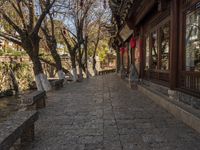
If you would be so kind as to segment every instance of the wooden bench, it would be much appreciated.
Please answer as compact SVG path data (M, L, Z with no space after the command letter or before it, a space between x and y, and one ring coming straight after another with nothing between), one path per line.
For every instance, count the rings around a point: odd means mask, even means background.
M38 119L38 112L34 111L20 111L22 112L17 112L5 121L6 122L0 123L0 150L8 150L15 144L18 139L20 139L20 146L22 146L26 145L30 142L34 140L34 124Z
M44 91L35 91L29 94L24 96L24 100L23 104L25 104L28 111L29 110L35 110L43 108L46 106L46 101L45 103L46 97L46 92Z
M57 80L51 81L51 84L54 89L57 90L63 87L63 84L64 80L63 79L59 79Z

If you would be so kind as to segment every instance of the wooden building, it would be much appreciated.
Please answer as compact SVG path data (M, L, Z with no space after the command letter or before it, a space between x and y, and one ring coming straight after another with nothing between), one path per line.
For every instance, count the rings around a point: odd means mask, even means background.
M200 33L200 0L122 0L110 0L110 6L113 13L113 29L116 33L112 36L111 40L113 48L117 51L118 57L118 71L120 71L120 66L125 70L127 77L130 76L130 66L134 65L138 73L138 77L142 83L152 87L166 95L193 106L194 107L200 109Z

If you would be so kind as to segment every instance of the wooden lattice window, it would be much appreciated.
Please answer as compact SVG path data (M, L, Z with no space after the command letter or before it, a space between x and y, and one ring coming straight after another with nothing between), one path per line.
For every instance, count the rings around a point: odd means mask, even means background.
M200 10L199 6L196 5L196 8L192 9L193 10L188 10L186 14L186 26L185 33L186 31L185 38L185 70L188 71L200 72Z
M200 45L200 2L195 0L191 1L188 1L189 5L185 6L184 4L182 7L182 11L183 17L181 18L183 23L179 26L183 25L182 29L183 33L181 45L182 45L181 49L182 59L180 59L180 65L183 65L180 67L180 71L179 86L180 88L185 90L186 92L190 92L195 95L200 96ZM196 2L196 3L193 2L197 1Z

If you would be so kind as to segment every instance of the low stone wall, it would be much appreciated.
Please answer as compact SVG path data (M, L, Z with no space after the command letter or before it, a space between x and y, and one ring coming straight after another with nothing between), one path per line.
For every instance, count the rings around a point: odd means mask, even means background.
M168 97L163 95L159 93L154 91L152 88L150 89L145 86L139 84L138 89L146 95L156 103L165 109L172 114L177 118L180 120L181 120L186 124L200 133L200 113L198 110L194 109L193 108L183 104L178 101L173 100Z
M161 85L156 84L152 82L146 80L142 80L144 81L140 82L146 86L151 87L149 88L153 88L153 90L157 90L156 91L161 93L167 96L168 96L168 92L169 88Z
M149 88L153 90L161 93L162 94L163 94L173 100L178 101L191 106L192 107L196 109L200 109L200 98L195 97L191 95L189 95L180 91L177 91L171 90L167 87L153 83L149 81L144 80L143 79L142 84Z
M178 91L174 91L170 90L168 91L169 95L169 98L173 100L179 101L185 104L189 105L194 108L196 109L200 109L200 98L195 97L191 95L189 95L185 93Z

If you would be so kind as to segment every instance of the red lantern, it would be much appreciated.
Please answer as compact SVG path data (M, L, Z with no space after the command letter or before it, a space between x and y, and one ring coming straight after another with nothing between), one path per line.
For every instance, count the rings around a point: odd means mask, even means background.
M133 48L133 50L136 46L136 40L133 36L130 41L131 48Z
M121 46L120 51L123 55L125 51L125 49L126 48L122 47Z

